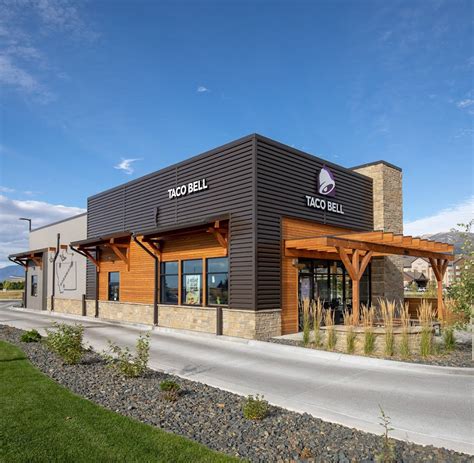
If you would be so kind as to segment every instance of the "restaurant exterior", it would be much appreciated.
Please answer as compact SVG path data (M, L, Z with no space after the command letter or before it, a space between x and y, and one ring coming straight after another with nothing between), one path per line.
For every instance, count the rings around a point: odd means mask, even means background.
M299 302L305 298L322 300L326 308L334 311L336 321L342 319L342 310L350 310L357 322L360 304L374 302L380 297L403 300L403 272L400 255L420 255L430 259L441 275L445 263L452 258L452 246L402 236L402 174L399 168L383 161L348 169L261 136L254 134L90 197L87 210L87 238L70 242L70 249L87 259L86 295L82 303L82 314L108 319L249 338L262 339L298 331L300 323Z

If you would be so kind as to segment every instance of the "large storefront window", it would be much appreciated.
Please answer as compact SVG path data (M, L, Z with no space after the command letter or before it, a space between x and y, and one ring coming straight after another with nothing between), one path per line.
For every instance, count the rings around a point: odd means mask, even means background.
M189 305L200 305L202 302L202 259L197 259L191 260L182 261L182 303Z
M120 276L119 272L109 272L108 277L108 300L111 301L119 301Z
M336 323L342 323L344 310L352 311L352 282L341 261L314 260L308 259L300 259L298 263L299 271L299 300L301 301L305 299L314 300L318 299L322 302L325 309L331 308L334 312L334 316ZM360 304L370 305L370 264L362 276L360 283Z
M207 260L207 305L228 305L228 258L211 258Z
M178 262L174 261L175 262L161 262L161 302L167 304L178 304L178 289L179 269Z

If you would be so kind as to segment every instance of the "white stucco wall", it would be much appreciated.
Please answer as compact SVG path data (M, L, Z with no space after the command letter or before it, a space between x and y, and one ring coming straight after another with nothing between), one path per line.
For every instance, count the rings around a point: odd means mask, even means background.
M69 249L61 249L56 261L55 282L55 297L65 299L81 299L86 290L86 258L74 252ZM87 216L84 214L31 231L29 238L29 248L33 250L57 246L57 234L60 233L60 244L69 246L69 242L85 239L87 236ZM49 252L47 262L47 277L48 281L47 288L47 293L48 299L52 294L52 283L53 265L52 260L54 256L54 252Z

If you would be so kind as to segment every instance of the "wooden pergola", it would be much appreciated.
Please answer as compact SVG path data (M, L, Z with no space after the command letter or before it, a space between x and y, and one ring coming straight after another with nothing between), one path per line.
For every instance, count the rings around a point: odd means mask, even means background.
M442 282L449 262L454 259L454 247L450 244L381 231L372 231L368 232L358 232L321 236L310 238L293 239L285 240L285 257L303 257L321 259L341 260L352 281L352 294L353 320L356 325L359 321L360 301L359 286L360 280L372 257L395 255L421 257L429 260L437 281L438 315L443 319L443 289Z

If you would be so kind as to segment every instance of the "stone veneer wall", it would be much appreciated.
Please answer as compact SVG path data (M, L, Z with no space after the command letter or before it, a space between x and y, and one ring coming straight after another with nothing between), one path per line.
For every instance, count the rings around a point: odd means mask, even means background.
M281 334L281 316L279 310L254 312L250 311L223 309L223 335L252 339L267 339ZM216 333L217 314L215 308L209 307L199 307L158 305L158 316L159 326L164 327L210 333ZM149 304L115 302L110 301L99 301L99 318L110 320L153 325L153 305ZM78 300L55 298L55 312L82 315L82 301ZM86 300L86 315L93 318L95 314L95 300Z
M402 171L381 161L373 164L354 168L353 170L373 179L374 226L374 230L382 230L399 234L403 234L403 210L402 187ZM404 296L403 287L403 258L399 256L386 256L372 259L372 298L374 302L380 297L401 302Z

